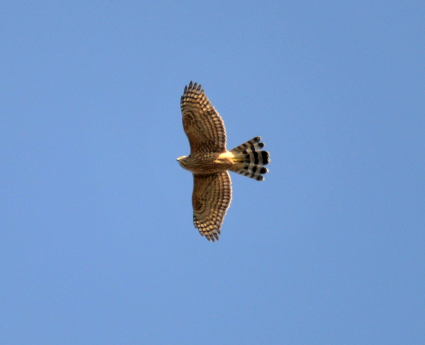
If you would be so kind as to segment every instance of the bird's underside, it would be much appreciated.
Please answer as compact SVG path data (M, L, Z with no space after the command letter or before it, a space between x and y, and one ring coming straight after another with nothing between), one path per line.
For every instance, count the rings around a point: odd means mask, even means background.
M201 235L212 241L218 240L225 215L230 205L232 196L231 181L228 170L260 181L264 180L263 174L267 174L268 170L265 166L270 162L269 153L261 150L264 146L260 137L256 137L229 151L226 150L226 133L223 121L206 96L200 85L190 83L185 89L181 101L181 109L183 117L183 128L189 140L191 151L189 156L181 157L177 160L183 168L192 172L194 177L194 185L192 197L193 215L194 226L198 229Z

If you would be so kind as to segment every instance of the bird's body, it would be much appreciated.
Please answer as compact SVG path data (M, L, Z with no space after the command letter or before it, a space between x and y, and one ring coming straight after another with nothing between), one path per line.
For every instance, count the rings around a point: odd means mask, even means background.
M183 168L190 171L195 174L206 174L225 171L231 168L234 164L233 160L235 156L230 152L226 152L224 153L209 153L193 154L180 158L178 161Z
M223 220L231 201L231 180L227 170L235 172L259 181L265 180L262 174L269 172L264 166L270 162L269 153L261 150L264 146L260 137L256 137L229 151L226 150L226 134L224 124L220 116L209 101L201 87L191 82L185 89L181 101L184 131L188 137L191 149L191 154L177 159L179 163L183 168L192 172L194 177L194 187L192 198L194 224L201 234L209 240L218 240Z

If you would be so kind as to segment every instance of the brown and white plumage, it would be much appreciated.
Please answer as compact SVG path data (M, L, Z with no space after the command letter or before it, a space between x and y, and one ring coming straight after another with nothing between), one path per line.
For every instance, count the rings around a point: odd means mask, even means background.
M195 226L203 236L204 236L209 240L219 239L219 235L221 230L221 226L225 215L230 205L232 196L231 181L228 171L210 174L194 174L194 188L192 196L193 214L193 221Z
M197 153L226 152L226 133L223 121L218 113L212 105L201 88L201 85L191 83L185 89L181 101L181 109L183 117L183 124L184 130L189 140L191 150L191 154Z
M260 137L256 137L230 151L226 151L226 133L223 121L206 96L200 85L190 82L189 86L185 87L181 100L181 106L183 125L184 130L189 140L191 151L190 155L178 158L179 165L192 172L194 177L194 187L192 197L194 227L198 229L201 235L212 241L218 240L225 215L230 205L232 196L231 181L227 169L259 181L265 180L262 175L269 171L264 166L270 162L269 152L260 150L264 147Z

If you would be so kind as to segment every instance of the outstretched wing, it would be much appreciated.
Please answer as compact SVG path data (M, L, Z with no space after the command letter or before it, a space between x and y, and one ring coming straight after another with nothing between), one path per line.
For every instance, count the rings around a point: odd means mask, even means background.
M191 81L189 85L185 87L184 92L181 98L181 109L183 117L183 124L184 130L189 140L191 150L191 154L196 153L226 152L226 133L223 121L218 113L212 105L201 88L201 85L193 84Z
M214 241L219 239L220 229L226 213L230 205L232 196L231 181L228 171L224 172L205 175L194 175L194 188L192 196L194 226L199 230L200 234L210 240Z

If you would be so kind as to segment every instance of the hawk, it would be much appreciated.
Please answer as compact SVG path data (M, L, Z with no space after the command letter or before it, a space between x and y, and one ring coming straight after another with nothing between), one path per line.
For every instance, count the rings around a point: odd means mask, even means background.
M181 107L183 127L190 143L190 155L181 157L177 159L181 167L192 172L194 180L192 199L194 227L198 229L201 235L212 241L218 240L221 232L221 226L227 211L230 205L232 196L231 181L228 170L249 177L258 181L264 181L263 175L269 172L264 166L270 162L270 152L260 150L264 147L260 137L256 137L229 151L226 148L226 133L223 120L208 99L200 85L190 82L189 86L185 87L181 100Z

